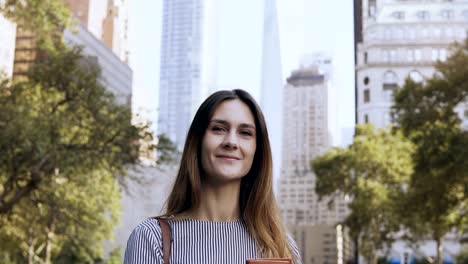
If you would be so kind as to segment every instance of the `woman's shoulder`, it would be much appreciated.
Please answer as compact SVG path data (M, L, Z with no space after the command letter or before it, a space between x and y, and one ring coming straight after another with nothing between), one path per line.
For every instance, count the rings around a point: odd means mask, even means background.
M133 230L127 242L127 246L125 252L124 263L129 264L138 263L142 263L140 260L141 256L145 256L149 259L154 260L158 260L157 263L161 263L162 259L161 242L161 229L156 219L150 218L142 222L137 226Z
M161 238L161 230L160 226L158 222L155 218L148 218L139 224L135 227L130 235L130 237L129 241L133 238L141 241L145 241L154 245L155 247L157 243L158 245Z

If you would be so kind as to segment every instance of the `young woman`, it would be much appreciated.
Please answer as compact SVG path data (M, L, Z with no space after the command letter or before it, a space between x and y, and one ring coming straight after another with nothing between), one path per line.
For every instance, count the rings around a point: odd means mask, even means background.
M267 129L263 115L255 100L246 91L238 90L216 92L206 99L197 111L188 133L183 152L180 166L175 183L167 203L166 218L171 230L170 263L233 263L246 264L246 259L265 258L292 258L296 264L301 262L297 248L293 240L286 234L273 193L272 158ZM125 254L125 263L163 263L163 239L160 222L153 218L142 222L130 235Z

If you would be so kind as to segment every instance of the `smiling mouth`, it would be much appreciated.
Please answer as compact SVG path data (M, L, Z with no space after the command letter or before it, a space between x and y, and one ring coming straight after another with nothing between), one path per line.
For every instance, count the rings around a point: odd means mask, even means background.
M238 157L230 156L219 155L215 157L227 160L234 160L232 161L236 160L240 160Z

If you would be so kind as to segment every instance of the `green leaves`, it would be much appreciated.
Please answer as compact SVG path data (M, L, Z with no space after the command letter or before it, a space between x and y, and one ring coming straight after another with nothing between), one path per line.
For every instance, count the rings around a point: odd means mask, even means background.
M0 12L8 18L17 23L23 32L29 32L37 37L37 42L40 48L48 50L54 50L61 41L61 32L66 28L72 25L70 12L66 5L65 1L59 0L4 0L0 6Z
M414 220L405 222L415 235L429 235L439 242L443 236L454 228L463 229L462 224L467 216L462 213L466 211L467 198L468 176L467 164L468 154L468 132L461 129L461 120L455 110L459 104L468 101L468 39L463 43L457 43L452 46L452 55L444 62L439 62L435 65L437 72L433 77L422 83L416 84L407 79L405 84L395 95L395 104L393 108L398 127L416 146L416 151L413 157L415 165L409 186L405 205L408 210L408 218Z
M46 60L37 63L26 80L19 82L0 82L0 240L10 247L15 254L11 256L18 262L23 262L30 258L47 261L56 258L65 261L91 262L103 256L102 242L110 238L120 212L120 193L118 182L126 173L127 165L137 163L139 159L140 147L143 143L149 149L154 148L150 141L152 137L144 127L131 125L131 112L129 106L117 104L114 98L99 81L99 67L81 56L81 48L59 49L48 55Z
M375 131L371 125L365 125L356 127L354 143L346 149L334 148L312 162L312 166L317 178L316 191L320 197L328 196L336 192L340 192L352 198L349 207L351 211L350 215L346 218L345 223L350 229L350 234L359 241L361 254L369 260L374 259L376 252L387 244L393 241L392 235L399 230L399 221L396 216L398 211L399 205L397 198L405 191L403 187L408 184L413 166L411 156L414 151L414 146L399 133L393 134L384 130Z

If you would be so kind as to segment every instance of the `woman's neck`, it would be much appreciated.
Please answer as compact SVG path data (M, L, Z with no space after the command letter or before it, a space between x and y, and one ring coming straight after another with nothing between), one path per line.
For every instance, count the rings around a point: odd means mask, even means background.
M210 221L234 221L240 219L240 207L239 203L240 181L216 186L208 184L203 185L200 195L200 204L197 208L193 208L187 212L186 216L189 217L201 220Z

